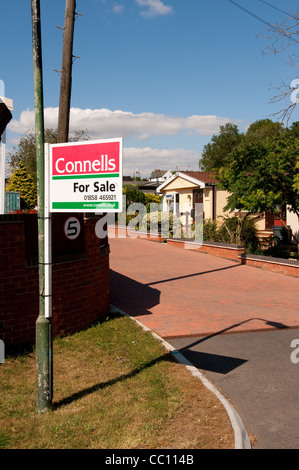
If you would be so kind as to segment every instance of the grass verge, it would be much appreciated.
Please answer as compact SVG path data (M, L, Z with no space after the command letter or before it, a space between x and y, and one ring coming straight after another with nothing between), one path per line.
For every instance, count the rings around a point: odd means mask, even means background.
M182 365L177 363L156 339L128 317L113 315L94 326L71 336L55 339L53 344L54 388L53 411L40 415L36 413L35 352L7 358L5 363L0 365L0 448L15 449L201 449L226 449L234 447L234 435L227 413L214 395Z

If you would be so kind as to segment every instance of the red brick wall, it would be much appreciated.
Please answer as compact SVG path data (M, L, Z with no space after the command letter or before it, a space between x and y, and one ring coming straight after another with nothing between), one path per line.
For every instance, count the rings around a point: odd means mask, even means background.
M241 264L245 264L251 266L278 273L286 275L294 276L299 277L299 266L294 266L281 263L269 262L257 259L243 258L241 258Z
M73 333L89 326L109 312L110 302L109 257L109 247L107 241L98 239L95 234L95 226L97 218L84 219L84 235L85 247L83 259L54 264L52 273L53 307L53 332L54 336ZM10 223L0 223L0 339L4 340L6 346L35 341L35 325L39 310L38 267L26 267L25 240L25 220L15 221L11 220Z
M205 253L211 254L211 255L228 259L237 260L240 253L244 253L244 248L235 248L227 247L212 245L204 245L204 244L193 250L198 251ZM184 248L185 242L188 246L188 240L187 242L171 239L167 239L167 244L169 244L180 248ZM189 246L192 247L192 242L189 242Z
M269 258L265 260L257 258L253 259L244 255L244 248L237 248L225 247L213 245L207 245L203 244L203 245L196 249L196 251L204 252L210 254L214 256L225 258L225 259L236 260L242 264L246 264L252 266L286 275L295 276L299 277L299 267L298 263L291 264L285 263L284 265L283 260L279 261L279 260L274 261L273 259ZM174 246L180 248L184 248L185 242L178 240L167 239L167 243ZM192 246L192 243L189 244Z

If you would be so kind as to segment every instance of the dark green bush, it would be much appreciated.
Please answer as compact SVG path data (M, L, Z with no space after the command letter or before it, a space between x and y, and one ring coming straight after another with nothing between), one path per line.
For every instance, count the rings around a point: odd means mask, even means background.
M259 243L257 235L257 231L254 220L248 217L236 215L231 217L228 216L223 218L223 223L218 227L216 222L209 219L204 221L203 230L203 241L213 241L234 244L240 244L244 245L246 249L251 251L256 249L259 247Z

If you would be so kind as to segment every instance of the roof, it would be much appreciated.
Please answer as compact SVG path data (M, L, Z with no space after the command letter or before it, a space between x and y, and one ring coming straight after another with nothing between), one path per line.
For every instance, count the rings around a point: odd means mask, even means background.
M217 181L213 172L203 171L185 171L181 173L183 173L194 178L203 182L207 184L215 184L219 181Z
M153 178L161 177L166 173L167 173L168 170L158 170L154 172L153 172L150 177Z
M139 186L139 188L156 188L158 187L160 183L155 181L146 181L142 182Z
M179 177L183 178L195 184L202 188L203 188L207 185L213 185L217 183L217 181L215 178L214 174L212 172L200 171L187 171L183 172L178 172L172 176L172 177L167 180L157 188L157 192L163 189L176 178Z

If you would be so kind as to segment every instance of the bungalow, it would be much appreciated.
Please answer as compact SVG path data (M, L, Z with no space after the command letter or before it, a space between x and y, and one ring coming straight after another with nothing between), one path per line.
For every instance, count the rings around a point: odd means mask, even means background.
M225 215L223 208L226 204L228 193L217 187L217 182L212 173L201 171L188 171L184 172L178 172L168 179L157 188L157 193L163 194L163 211L169 213L171 212L180 218L183 225L186 223L185 217L188 212L193 219L195 212L196 204L202 204L203 213L204 219L220 220L221 216Z
M172 176L172 172L165 170L155 170L151 175L149 179L150 182L157 182L162 183Z
M217 182L213 173L204 171L187 171L183 172L178 172L168 179L157 188L157 192L163 195L163 211L169 213L171 212L180 218L182 225L186 225L186 215L190 214L193 219L195 212L196 203L202 203L203 215L204 219L210 219L222 224L222 217L232 215L231 213L223 210L227 203L228 192L219 188ZM273 233L273 226L277 225L281 225L280 219L271 213L258 213L251 216L255 218L256 224L260 237L270 237ZM282 216L286 221L286 214L283 212Z

